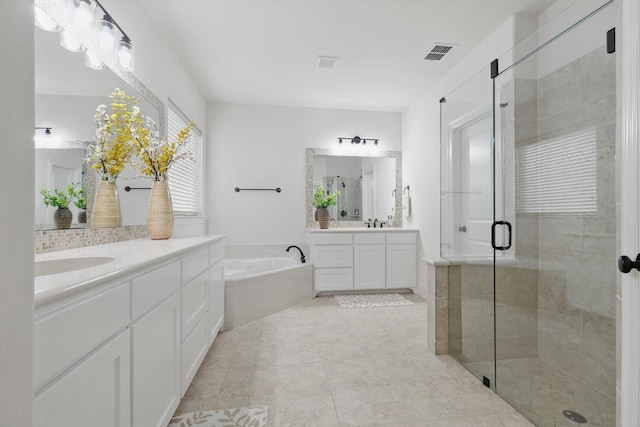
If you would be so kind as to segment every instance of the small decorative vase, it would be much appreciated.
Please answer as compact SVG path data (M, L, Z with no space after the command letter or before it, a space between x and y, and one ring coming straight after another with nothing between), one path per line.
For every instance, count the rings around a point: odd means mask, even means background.
M73 216L72 213L68 207L59 207L54 213L54 222L57 229L66 229L70 228Z
M169 187L167 182L162 182L154 181L152 187L149 202L147 225L147 231L150 238L156 240L169 239L173 233L174 221L171 197Z
M115 182L101 181L97 190L93 207L91 219L91 227L114 227L121 226L122 222L118 194Z
M328 208L324 207L319 207L321 208L317 208L316 212L318 220L320 225L320 229L327 229L329 228L330 216Z
M86 209L82 209L78 214L78 223L82 224L86 224L87 220L87 213Z

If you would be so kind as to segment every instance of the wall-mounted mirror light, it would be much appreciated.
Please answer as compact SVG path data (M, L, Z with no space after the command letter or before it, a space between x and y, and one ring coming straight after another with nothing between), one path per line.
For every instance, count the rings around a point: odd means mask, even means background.
M35 24L44 30L52 32L60 32L60 45L69 51L78 53L85 52L85 65L93 69L100 70L105 69L105 64L116 65L124 71L133 71L133 43L124 31L98 0L35 0Z
M367 143L367 141L372 141L375 145L379 145L378 144L379 139L367 138L362 138L358 136L353 136L355 137L338 137L338 140L340 144L342 144L344 139L345 140L349 141L350 139L351 144L358 144L362 143L363 145Z

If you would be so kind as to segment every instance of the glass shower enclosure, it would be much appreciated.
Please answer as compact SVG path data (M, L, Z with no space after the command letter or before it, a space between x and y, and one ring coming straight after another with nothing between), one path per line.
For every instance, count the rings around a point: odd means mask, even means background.
M616 117L616 56L607 45L607 32L615 26L615 5L613 1L576 3L516 47L441 100L442 169L441 184L441 257L449 259L449 353L538 426L572 426L580 423L596 426L615 426L616 367L615 352L616 281L615 262L616 224L615 183ZM585 11L575 20L576 7Z

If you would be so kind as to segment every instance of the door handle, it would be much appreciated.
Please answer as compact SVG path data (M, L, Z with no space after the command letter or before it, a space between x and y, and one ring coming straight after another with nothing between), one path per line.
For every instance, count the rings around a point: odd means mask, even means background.
M628 257L624 255L620 256L618 260L618 267L621 273L629 273L632 269L636 269L640 271L640 254L638 254L635 261L632 260Z
M493 249L498 250L507 250L511 248L512 244L512 225L507 221L494 221L491 227L491 245ZM508 241L507 246L495 246L495 229L497 225L506 225L508 232Z

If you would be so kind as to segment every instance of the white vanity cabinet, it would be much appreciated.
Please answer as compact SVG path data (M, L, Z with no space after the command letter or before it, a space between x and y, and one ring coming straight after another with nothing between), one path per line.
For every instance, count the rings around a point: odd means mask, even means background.
M181 398L180 389L180 295L177 293L131 325L132 340L132 379L131 383L132 395L132 426L166 427Z
M213 342L216 336L222 329L224 323L225 301L225 285L223 271L224 245L217 245L210 248L209 257L209 263L210 267L209 272L208 307L208 314L207 331L209 339L209 346Z
M140 253L153 253L158 260L144 258L129 268L116 267L115 273L102 270L99 278L88 275L80 285L69 284L71 291L60 287L64 296L39 305L37 296L34 327L34 418L36 426L57 427L113 426L126 427L166 427L199 367L222 323L221 317L224 312L224 281L221 274L224 246L221 237L194 238L195 248L187 243L129 243ZM177 248L172 256L163 255L160 245Z
M414 233L387 233L386 260L386 278L387 288L402 288L415 287L417 282L417 248L416 243L417 235Z
M385 276L385 265L386 261L385 242L385 233L358 233L354 235L354 289L382 289L386 287Z
M85 426L89 419L94 426L130 426L130 345L129 332L126 328L129 318L129 283L108 286L101 291L87 296L51 311L45 310L34 321L34 427L62 427ZM66 371L62 377L57 378L62 371Z
M314 291L319 292L327 291L370 290L396 288L414 288L417 284L417 231L413 230L370 229L346 230L335 229L327 230L311 230L307 230L307 241L310 247L312 262L314 266Z
M180 398L184 395L204 357L209 346L207 330L207 321L209 281L209 249L203 249L182 259L182 276L181 305L182 326L181 341L181 391Z
M314 287L316 291L347 290L353 289L353 235L349 233L309 233L309 244L311 252L310 256L314 266Z

